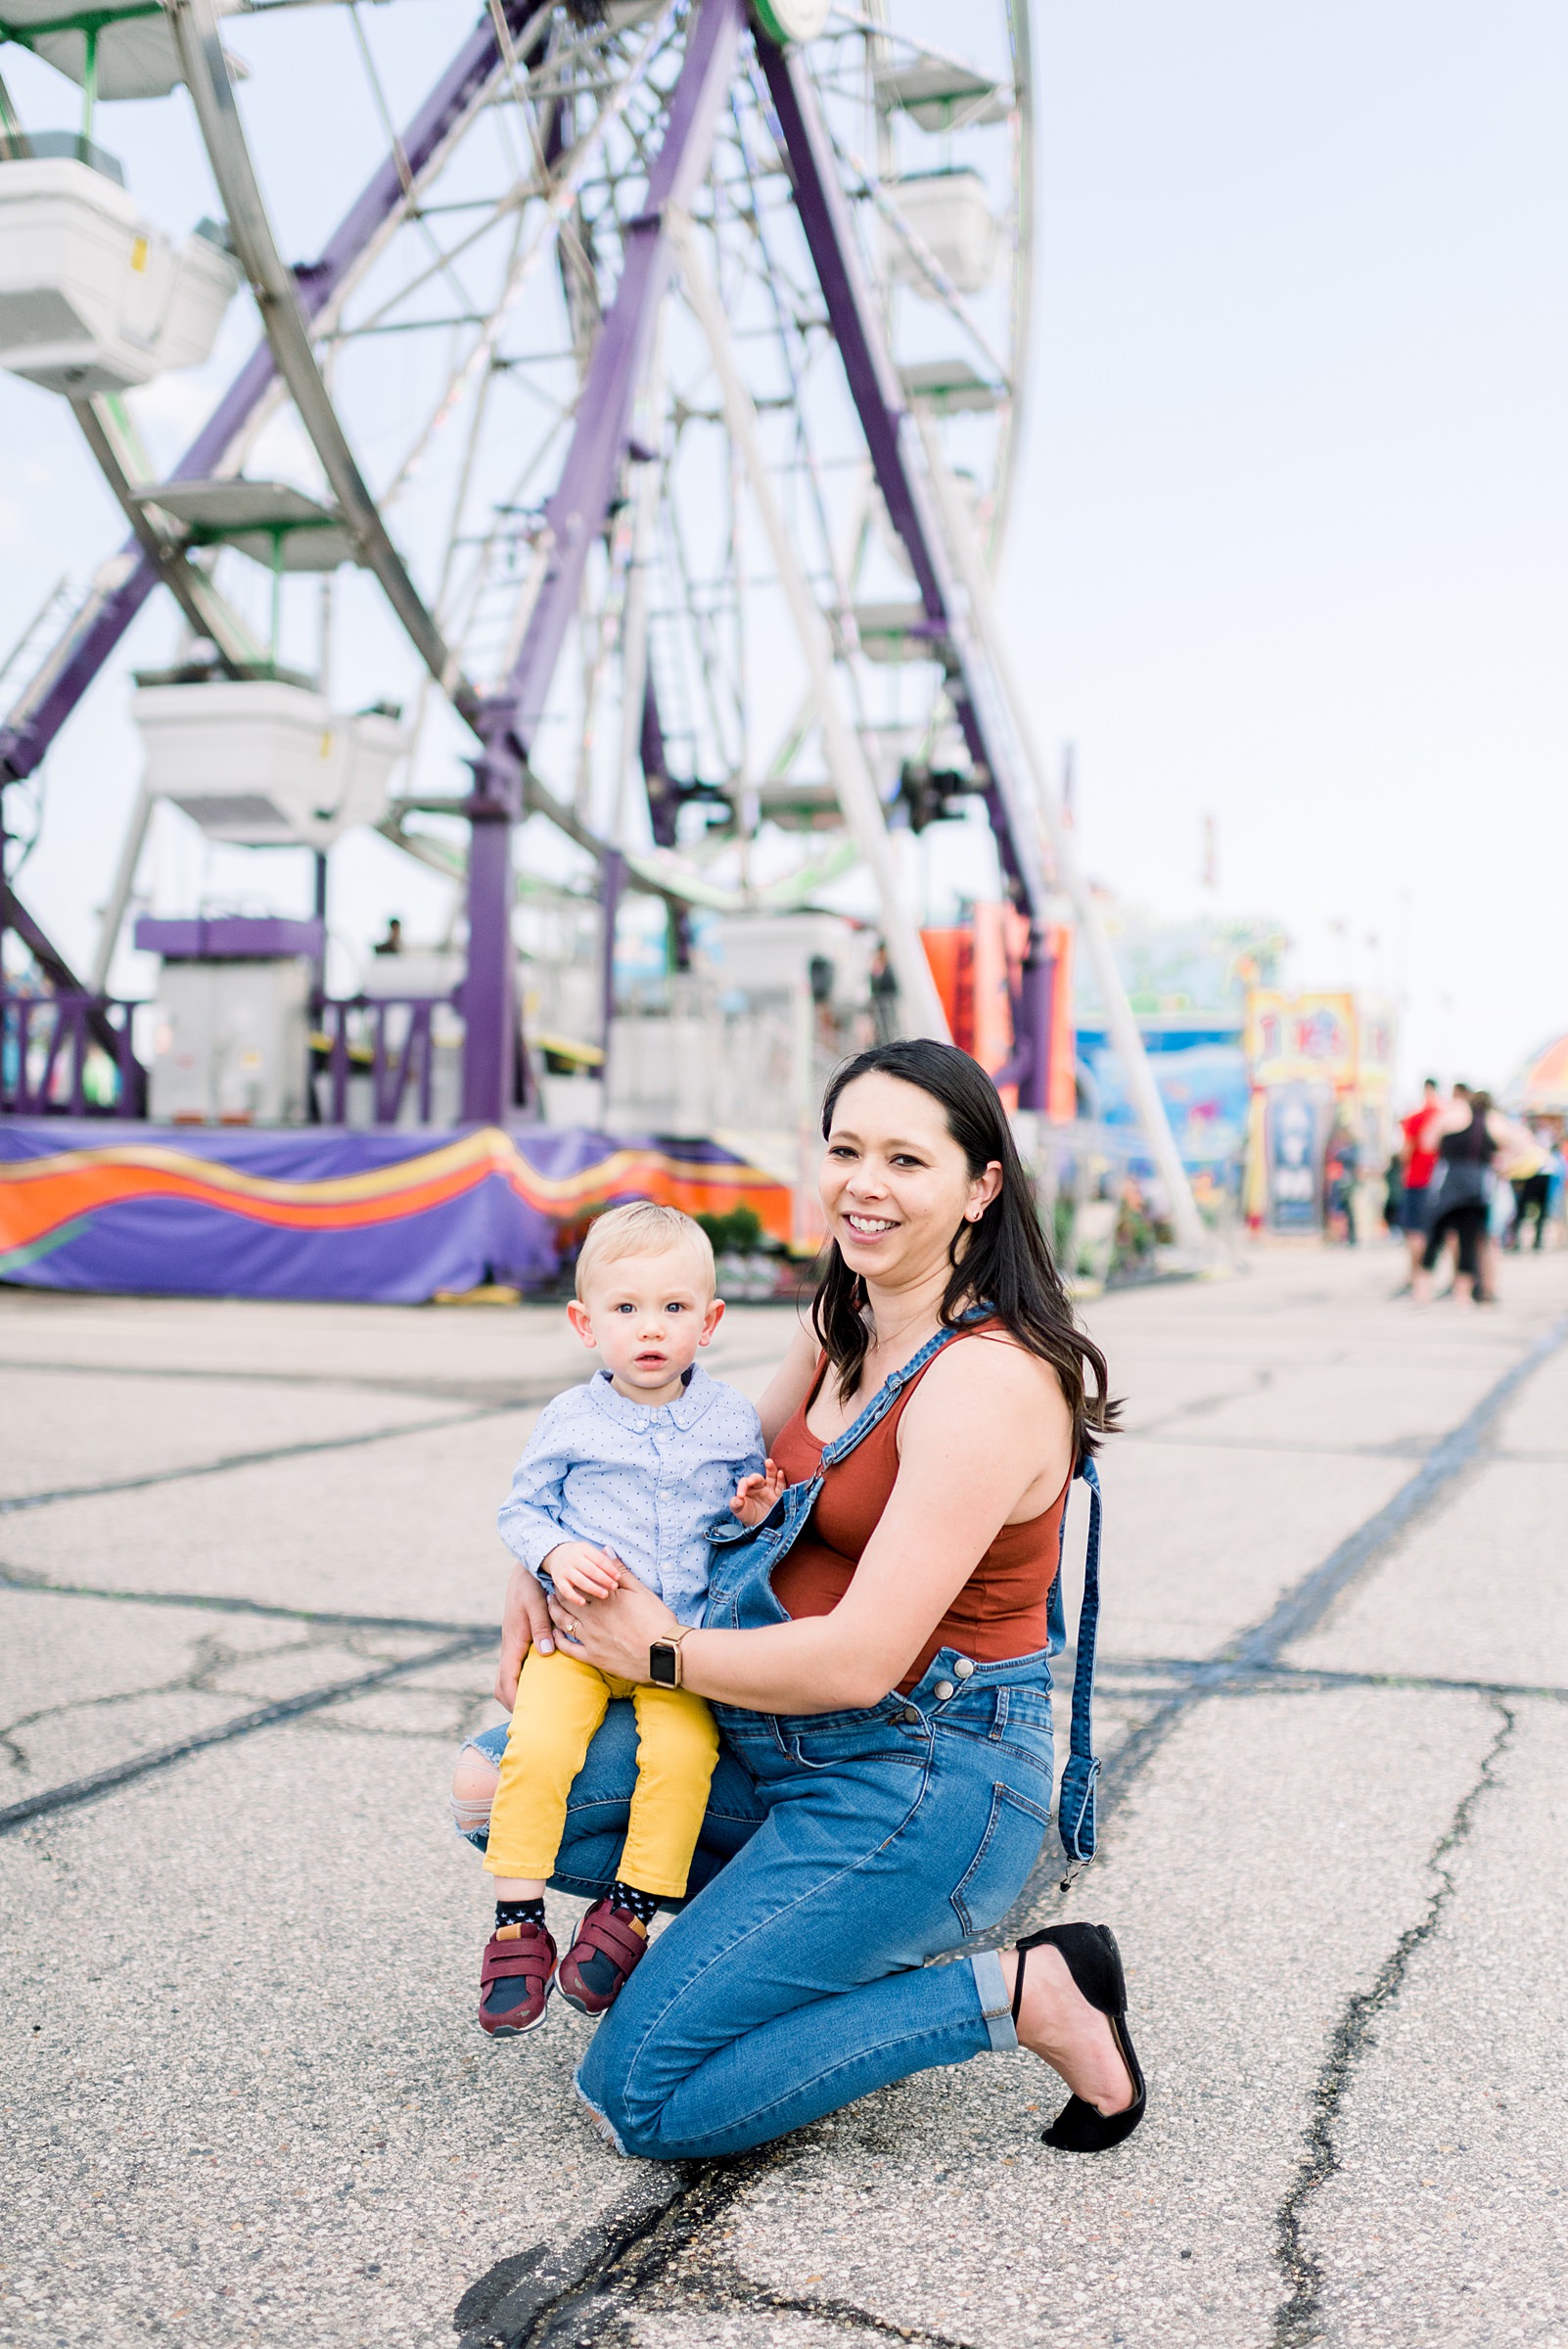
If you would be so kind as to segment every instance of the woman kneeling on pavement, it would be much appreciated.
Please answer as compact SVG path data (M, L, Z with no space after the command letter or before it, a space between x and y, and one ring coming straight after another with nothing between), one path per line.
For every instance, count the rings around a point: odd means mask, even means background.
M658 1938L598 2028L577 2074L578 2093L621 2153L664 2160L730 2154L769 2142L911 2072L1021 2048L1052 2066L1072 2093L1044 2142L1090 2151L1121 2142L1142 2120L1145 2089L1127 2026L1122 1959L1107 1927L1074 1923L941 1966L928 1962L999 1922L1025 1888L1047 1829L1053 1782L1046 1619L1070 1480L1115 1418L1103 1357L1073 1320L996 1089L972 1059L948 1045L907 1040L864 1052L837 1078L824 1106L820 1190L829 1237L828 1269L812 1313L759 1405L764 1440L790 1488L762 1524L717 1540L702 1628L683 1633L663 1602L625 1571L612 1594L551 1621L537 1582L520 1567L509 1590L497 1695L509 1703L529 1641L561 1646L627 1681L650 1678L650 1647L678 1636L681 1684L713 1702L723 1741L686 1905ZM573 1790L555 1884L598 1899L614 1873L635 1772L630 1707L615 1705ZM504 1728L466 1747L455 1789L476 1832Z

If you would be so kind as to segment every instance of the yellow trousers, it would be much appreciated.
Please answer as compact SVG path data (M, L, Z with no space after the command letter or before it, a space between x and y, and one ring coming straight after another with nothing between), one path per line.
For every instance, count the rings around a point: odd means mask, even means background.
M684 1894L717 1755L717 1733L708 1704L687 1690L625 1681L559 1650L544 1656L535 1648L526 1657L491 1813L484 1868L495 1877L548 1880L555 1868L570 1790L613 1697L632 1700L638 1730L638 1768L620 1873L624 1882L651 1895L678 1898Z

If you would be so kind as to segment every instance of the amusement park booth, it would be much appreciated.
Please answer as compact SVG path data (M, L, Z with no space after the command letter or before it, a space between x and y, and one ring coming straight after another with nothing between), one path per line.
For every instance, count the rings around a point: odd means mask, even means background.
M1248 995L1246 1044L1252 1090L1245 1204L1251 1227L1282 1234L1321 1232L1325 1211L1324 1155L1337 1119L1349 1126L1359 1148L1361 1182L1382 1174L1391 1147L1391 1096L1397 1030L1391 1005L1349 990L1292 993L1259 988Z

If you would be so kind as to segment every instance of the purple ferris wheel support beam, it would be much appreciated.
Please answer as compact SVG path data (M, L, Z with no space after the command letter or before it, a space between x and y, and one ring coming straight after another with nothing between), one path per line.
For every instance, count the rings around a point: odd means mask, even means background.
M759 32L757 46L782 131L801 218L885 504L911 565L937 659L949 647L959 718L972 759L990 777L986 795L1005 870L1030 915L1039 917L1042 877L1024 807L1017 805L1003 745L991 742L971 682L974 655L957 581L948 562L939 514L919 465L908 458L913 423L862 272L825 124L798 51L786 51Z
M522 812L523 776L544 711L566 635L575 618L590 549L605 528L629 447L634 398L647 364L655 319L672 268L665 208L685 207L708 166L720 107L731 87L745 13L744 0L700 0L691 23L662 146L650 172L644 210L625 225L623 274L591 353L558 487L544 509L551 542L546 572L506 688L475 709L471 719L484 747L474 764L475 789L462 807L471 824L468 899L469 956L463 994L464 1041L462 1115L465 1122L500 1123L512 1102L516 1011L510 917L512 901L511 835Z
M1007 749L987 723L975 643L946 551L940 518L922 468L908 453L915 428L861 268L829 137L801 56L757 33L757 45L790 164L797 206L885 505L910 561L934 652L947 667L950 691L972 761L988 778L985 797L1006 882L1031 921L1031 950L1015 1014L1019 1046L1014 1065L1023 1107L1044 1108L1048 1076L1048 965L1044 934L1045 885L1027 791L1019 783Z
M438 156L502 62L495 24L486 13L469 36L436 88L413 116L400 142L401 156L387 157L330 237L318 259L296 269L300 307L312 321L330 305L346 278L405 202L404 169L415 182ZM121 551L123 578L76 612L34 700L19 722L0 729L0 783L18 780L33 772L159 583L157 569L132 537ZM175 481L208 479L224 459L272 384L277 369L265 340L250 355L202 431L172 470ZM539 11L539 0L503 0L503 15L513 41Z

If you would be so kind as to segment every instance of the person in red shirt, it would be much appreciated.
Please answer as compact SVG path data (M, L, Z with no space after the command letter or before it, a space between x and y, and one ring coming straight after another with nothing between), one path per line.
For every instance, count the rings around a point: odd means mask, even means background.
M1438 1161L1440 1108L1437 1082L1429 1077L1424 1082L1421 1106L1401 1121L1403 1140L1401 1155L1404 1172L1402 1221L1407 1240L1412 1277L1420 1266L1429 1221L1429 1189Z

